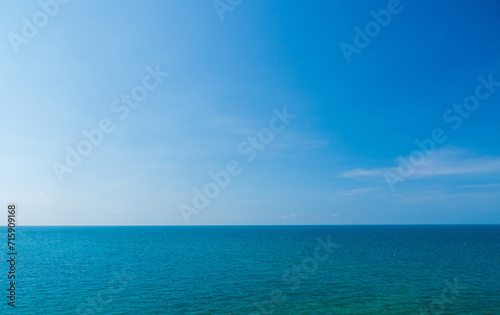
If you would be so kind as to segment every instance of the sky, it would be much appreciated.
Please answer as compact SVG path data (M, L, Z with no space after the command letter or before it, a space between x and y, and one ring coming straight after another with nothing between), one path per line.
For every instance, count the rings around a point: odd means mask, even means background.
M500 2L491 0L442 2L418 0L333 2L223 0L119 1L8 1L0 3L0 83L2 119L0 126L0 199L3 205L17 203L19 225L163 225L428 224L500 224L500 63L499 56Z

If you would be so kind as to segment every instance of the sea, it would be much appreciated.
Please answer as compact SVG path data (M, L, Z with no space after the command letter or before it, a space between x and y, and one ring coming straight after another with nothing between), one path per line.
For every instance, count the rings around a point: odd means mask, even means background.
M12 265L8 253L6 228L0 231L0 236L5 240L0 267L1 302L0 313L6 314L384 314L500 314L500 225L378 225L344 226L169 226L125 227L18 227L15 244L15 307L8 304L12 299L8 274Z

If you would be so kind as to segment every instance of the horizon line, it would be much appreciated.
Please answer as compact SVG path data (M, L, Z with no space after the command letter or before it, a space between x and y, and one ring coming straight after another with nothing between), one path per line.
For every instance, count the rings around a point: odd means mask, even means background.
M418 223L397 223L393 224L297 224L293 225L289 224L202 224L193 225L195 224L188 225L184 224L158 225L18 225L15 227L85 227L192 227L229 226L239 227L256 226L271 226L269 227L278 226L438 226L447 225L451 226L462 225L500 225L500 223L422 223L424 224Z

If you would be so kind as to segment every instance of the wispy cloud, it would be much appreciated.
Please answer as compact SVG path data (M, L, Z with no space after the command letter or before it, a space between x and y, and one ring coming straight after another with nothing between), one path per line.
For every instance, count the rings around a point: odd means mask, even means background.
M461 188L467 188L465 189L474 188L500 188L500 184L479 184L477 185L462 185L458 187Z
M379 176L384 173L383 172L384 169L377 169L367 170L358 168L356 169L345 172L340 175L342 177L351 178L364 177Z
M422 202L426 203L431 202L437 202L446 201L448 206L458 207L465 202L474 202L475 204L489 202L495 202L498 200L499 192L497 191L490 192L484 191L461 191L457 192L441 190L442 191L433 191L425 190L423 191L418 191L395 194L393 200L395 203L408 204L414 204Z
M351 190L341 191L336 193L337 196L355 196L367 193L373 191L377 190L378 189L370 188L362 188L358 189L355 189Z
M484 156L475 156L468 151L454 148L444 148L427 157L422 165L418 166L414 166L415 170L411 176L413 178L422 178L436 176L442 176L487 174L500 173L500 157ZM340 174L341 177L368 181L384 181L383 175L387 172L398 173L398 166L384 167L372 169L365 169L357 168Z

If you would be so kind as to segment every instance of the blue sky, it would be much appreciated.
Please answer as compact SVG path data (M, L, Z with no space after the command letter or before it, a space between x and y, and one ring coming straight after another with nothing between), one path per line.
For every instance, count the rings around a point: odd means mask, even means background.
M1 6L0 81L2 99L0 200L19 204L21 225L163 225L187 223L178 206L197 211L189 214L189 224L409 224L500 223L500 106L500 74L499 1L455 1L451 4L432 1L351 1L341 4L328 1L244 1L219 15L211 1L72 1L47 7L53 14L43 21L43 7L36 1L4 1ZM67 147L74 149L86 139L82 131L98 128L102 119L112 123L113 128L71 172L64 173L59 181L53 163L66 163ZM279 130L251 162L237 148L250 137L257 136L284 107L293 118ZM362 30L375 19L371 11L387 10L389 5L398 5L386 26L381 26L366 46L346 58L341 49L341 42L355 46L356 27ZM194 189L202 190L214 180L208 173L224 171L231 160L236 162L240 170L202 210L193 205ZM158 83L124 120L112 107L113 101L130 93L146 79L149 84ZM32 23L34 15L42 23L35 35L19 43L26 20ZM442 133L429 152L423 152L414 140L431 139L436 129ZM400 175L401 157L408 161L415 150L413 171ZM461 118L452 106L471 101ZM154 81L149 72L156 70L166 74L159 82ZM391 188L386 176L398 176Z

